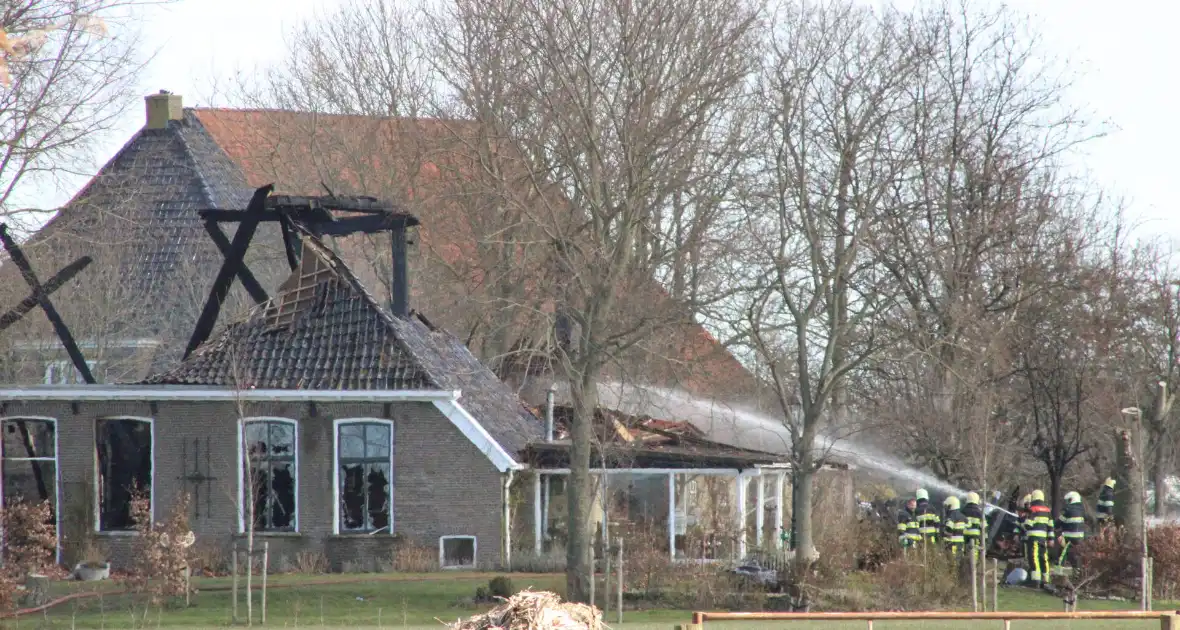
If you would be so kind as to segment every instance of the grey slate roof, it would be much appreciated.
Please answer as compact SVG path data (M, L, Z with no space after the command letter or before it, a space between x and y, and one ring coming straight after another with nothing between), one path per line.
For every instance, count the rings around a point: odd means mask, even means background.
M469 351L461 341L445 331L431 328L416 315L408 319L395 318L379 305L344 263L317 238L304 234L303 262L268 303L257 308L244 320L230 325L217 337L202 345L186 360L173 369L145 380L147 384L199 385L248 388L303 389L461 390L460 403L508 453L519 453L528 442L543 437L542 422L525 407L517 396Z

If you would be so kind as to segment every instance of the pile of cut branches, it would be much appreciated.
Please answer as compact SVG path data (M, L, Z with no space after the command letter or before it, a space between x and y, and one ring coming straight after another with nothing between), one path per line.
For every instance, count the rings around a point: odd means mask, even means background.
M584 604L563 602L555 593L524 590L504 600L502 604L488 612L449 624L450 630L604 630L606 626L602 623L600 611L594 607Z

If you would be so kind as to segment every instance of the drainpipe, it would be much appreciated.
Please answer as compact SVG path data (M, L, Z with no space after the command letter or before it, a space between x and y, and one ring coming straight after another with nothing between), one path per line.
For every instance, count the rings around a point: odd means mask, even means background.
M504 476L503 493L503 549L502 562L506 571L511 571L511 517L510 488L514 478L514 471L510 469Z
M555 384L551 384L546 395L546 410L545 414L546 424L546 441L551 443L554 439L554 410Z
M541 530L543 539L548 539L549 529L549 514L551 502L551 479L550 475L545 475L543 481L543 497L541 513ZM551 384L547 391L545 416L546 422L546 441L551 443L554 439L554 416L555 384Z

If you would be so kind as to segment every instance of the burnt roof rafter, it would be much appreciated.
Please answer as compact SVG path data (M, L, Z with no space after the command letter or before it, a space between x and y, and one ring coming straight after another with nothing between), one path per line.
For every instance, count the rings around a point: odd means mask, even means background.
M419 225L417 218L373 197L329 195L318 196L271 195L275 185L269 184L255 190L246 210L236 210L212 208L197 211L205 224L207 232L223 256L223 262L184 354L185 359L210 336L235 277L239 279L254 301L260 304L270 299L245 263L245 256L259 225L265 222L279 222L288 265L293 271L300 265L301 253L300 231L317 237L390 232L393 260L404 260L407 229ZM394 297L392 308L396 315L404 311L406 298L399 294ZM220 223L238 223L232 241L222 231ZM405 263L395 266L394 273L404 284ZM351 213L351 216L335 216L333 212Z
M0 223L0 241L31 290L31 294L15 307L0 317L0 331L21 319L36 306L40 306L49 321L75 367L86 383L92 384L96 382L83 355L66 324L48 297L91 263L91 258L85 256L75 261L57 273L46 283L41 283L27 258L15 240L9 235L7 225Z

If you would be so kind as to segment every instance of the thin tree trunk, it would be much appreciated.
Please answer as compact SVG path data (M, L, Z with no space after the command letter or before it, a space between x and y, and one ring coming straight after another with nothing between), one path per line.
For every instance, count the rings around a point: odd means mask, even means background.
M592 577L592 532L590 515L593 493L590 472L593 418L598 405L596 374L585 372L577 379L570 379L574 410L571 426L570 473L568 480L569 487L566 492L568 508L567 579L567 600L589 604L590 584Z
M1167 498L1170 490L1168 485L1166 468L1164 464L1164 460L1163 445L1158 445L1161 451L1156 457L1152 467L1152 475L1155 491L1154 517L1162 518L1167 516Z
M811 468L810 462L805 462L795 476L797 485L793 493L794 503L793 507L795 532L797 538L795 542L795 558L805 562L796 562L797 571L803 571L807 564L817 556L813 538L812 519L813 507L812 503L815 473Z

